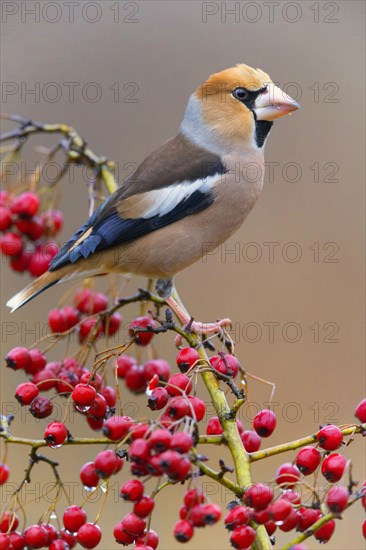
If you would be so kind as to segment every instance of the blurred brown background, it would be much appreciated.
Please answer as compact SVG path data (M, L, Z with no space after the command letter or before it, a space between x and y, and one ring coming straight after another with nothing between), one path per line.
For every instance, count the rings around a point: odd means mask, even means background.
M301 104L302 110L275 123L266 150L267 172L265 185L260 201L241 230L218 252L177 277L178 288L193 314L205 321L229 315L235 322L236 353L250 372L276 383L275 401L279 424L269 446L311 433L323 422L352 423L355 406L365 393L364 358L364 133L363 65L364 57L364 2L347 0L342 2L182 2L178 1L110 2L64 2L2 2L2 110L47 122L63 122L74 125L95 151L119 162L119 182L153 149L176 132L190 93L209 75L241 61L263 69ZM28 306L12 316L3 308L2 357L13 345L30 345L36 332L45 324L47 311L66 288L43 294L33 306ZM180 547L171 534L183 493L180 487L161 494L152 525L159 533L163 550ZM64 184L63 205L67 221L63 240L87 218L85 183L77 170L74 182ZM345 515L328 547L332 549L363 549L361 530L363 512L358 504ZM70 448L59 451L61 472L70 490L79 495L76 482L81 464L92 459L97 449ZM130 509L114 495L104 512L102 548L115 548L111 528ZM198 532L186 548L229 548L222 523ZM270 481L280 463L295 456L291 453L255 464L252 474L255 480ZM2 303L29 281L2 267ZM1 370L3 410L12 411L12 392L22 376ZM10 448L11 482L15 484L27 462L25 447ZM354 478L363 479L365 462L361 437L356 440L345 453L354 459ZM42 437L45 422L26 424L25 413L14 422L14 433ZM28 499L39 496L49 472L44 464L27 490ZM254 382L250 389L251 400L261 405L269 398L269 387ZM231 497L205 479L202 484L214 501L227 503ZM158 338L158 352L173 360L172 336ZM86 427L78 418L73 418L73 434ZM27 513L37 521L40 508L31 504ZM129 407L137 407L141 417L146 413L144 399ZM249 427L250 409L243 409L241 417ZM280 532L276 548L291 539ZM91 520L97 513L98 503L88 507ZM144 281L132 280L128 288L129 293ZM125 311L126 322L137 312L132 308ZM311 539L306 546L314 549L319 545ZM212 465L221 454L216 448Z

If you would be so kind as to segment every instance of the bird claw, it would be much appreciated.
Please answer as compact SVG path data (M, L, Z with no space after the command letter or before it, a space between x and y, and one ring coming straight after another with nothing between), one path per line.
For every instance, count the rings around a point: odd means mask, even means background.
M183 330L188 333L194 333L198 335L206 335L211 334L220 333L227 328L229 328L232 326L232 322L229 318L225 318L214 323L205 323L194 321L192 317L183 327ZM175 345L178 347L182 345L183 336L178 334L175 338Z

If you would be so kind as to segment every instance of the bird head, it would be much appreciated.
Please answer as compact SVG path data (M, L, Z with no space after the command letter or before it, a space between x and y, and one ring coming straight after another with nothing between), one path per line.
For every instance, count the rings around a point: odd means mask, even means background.
M262 147L274 120L292 112L299 108L299 104L273 83L269 75L260 69L254 69L244 64L239 65L211 75L191 96L182 126L185 130L191 130L192 137L203 146L208 139L209 145L227 149L246 146Z

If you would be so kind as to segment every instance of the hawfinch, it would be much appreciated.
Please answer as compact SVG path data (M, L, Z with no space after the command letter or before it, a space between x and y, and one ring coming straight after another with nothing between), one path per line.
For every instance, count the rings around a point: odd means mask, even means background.
M138 274L158 280L157 291L183 322L188 322L187 314L180 309L172 297L172 279L174 275L200 259L204 254L222 244L239 228L253 207L263 186L264 166L264 147L274 120L299 108L298 103L272 83L270 76L259 69L254 69L244 64L233 67L212 75L191 95L177 135L163 144L143 161L136 170L93 214L62 248L53 259L48 271L8 301L8 305L13 311L56 283L113 272ZM205 332L210 332L210 327L205 325ZM218 328L213 324L212 331Z

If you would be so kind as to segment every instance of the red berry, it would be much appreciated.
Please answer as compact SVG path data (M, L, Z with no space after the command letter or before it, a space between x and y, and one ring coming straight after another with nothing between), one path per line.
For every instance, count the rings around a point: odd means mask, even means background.
M55 371L51 370L48 366L46 368L34 374L31 379L32 383L36 385L40 391L46 391L56 386L56 382L54 379L56 375Z
M317 530L316 530L314 535L316 539L318 542L323 544L328 542L332 536L334 532L335 528L335 522L333 519L329 521L324 525Z
M125 382L128 389L135 393L142 393L146 390L147 384L145 377L144 367L139 365L133 365L127 372L125 376Z
M97 486L99 482L99 476L97 475L94 462L89 462L85 464L81 467L80 474L80 478L82 483L84 487L91 488L93 488Z
M47 210L42 214L42 218L44 223L45 229L45 233L48 237L52 237L56 235L62 228L63 224L63 213L59 210Z
M190 410L187 398L181 397L175 397L170 399L169 403L167 407L166 411L169 417L174 420L179 420L185 416L189 415Z
M35 277L38 277L47 271L48 271L49 266L52 259L51 255L45 252L41 251L36 251L32 256L29 262L28 269L29 273Z
M181 432L177 432L172 436L170 444L171 449L183 454L188 452L194 444L193 437L188 433L183 431Z
M299 493L294 491L295 490L285 490L287 491L283 491L279 498L282 499L286 500L292 504L297 506L301 504L301 497Z
M11 215L9 211L6 207L0 206L0 231L5 231L10 228L12 224L12 220Z
M21 347L14 347L8 354L5 359L8 367L14 370L24 369L29 367L31 363L31 356L27 348Z
M206 413L206 407L204 401L199 398L195 396L193 397L189 395L188 397L189 409L188 416L195 419L199 423L204 417ZM237 421L237 423L239 422L241 421Z
M362 400L361 400L357 406L355 412L355 416L359 419L361 423L366 423L366 398Z
M45 355L38 349L33 348L29 352L31 359L31 363L24 369L27 374L31 374L32 375L42 370L43 370L47 363Z
M144 370L145 378L146 382L150 382L156 373L160 381L167 382L170 376L170 368L169 364L166 360L162 359L156 359L147 361L144 365Z
M66 530L64 529L63 528L60 532L61 539L67 543L71 549L76 545L77 541L75 536Z
M366 518L363 522L362 527L362 532L365 539L366 539Z
M146 526L146 522L142 519L137 516L133 513L128 513L122 520L123 529L129 534L135 537L142 535L144 531Z
M88 410L95 398L97 393L94 387L90 385L78 383L75 387L71 395L74 402L78 409L84 411Z
M193 348L184 348L179 351L177 356L176 361L178 367L182 373L187 372L199 359L200 361L200 356L198 352Z
M166 389L170 396L180 396L184 394L189 394L192 389L192 383L190 379L185 375L181 373L177 373L170 377Z
M115 405L117 400L117 394L115 389L111 386L105 386L100 389L100 393L104 398L106 400L107 406L112 409Z
M253 542L255 538L256 534L255 530L249 526L240 526L235 528L232 533L230 539L231 545L236 549L240 550L249 548Z
M319 442L320 447L328 451L333 451L340 447L343 440L343 435L341 431L337 426L331 425L327 425L322 428L317 434L317 438Z
M41 548L47 544L47 532L42 526L38 525L32 525L25 529L23 533L25 540L26 546L31 547L29 548L36 549Z
M53 541L57 539L58 534L56 529L53 525L45 523L42 523L41 526L46 530L47 536L47 545L50 545Z
M116 455L115 451L109 450L105 450L98 453L94 461L95 465L95 469L98 476L102 478L107 478L121 469L122 465L122 459Z
M111 315L108 318L104 319L103 326L103 330L106 335L111 336L115 334L119 330L122 320L122 316L118 313L116 312Z
M44 435L45 440L49 446L55 448L60 446L67 440L68 434L67 430L64 424L56 421L49 424L46 429Z
M73 298L73 302L75 306L81 313L85 313L88 314L89 312L90 301L92 293L92 290L89 288L80 288L75 294Z
M79 532L77 531L85 524L87 520L87 516L85 511L81 508L75 505L70 505L65 511L63 515L63 523L65 528L71 533Z
M274 534L277 528L277 525L271 520L267 522L264 525L268 535L270 537ZM304 550L306 550L305 548Z
M270 518L275 522L283 522L290 513L293 508L289 502L283 499L279 499L268 506L267 510Z
M148 516L149 516L153 509L154 509L155 503L154 499L149 496L145 495L137 502L135 502L133 510L134 514L143 519L144 519Z
M13 214L15 214L32 217L38 212L40 204L40 200L36 194L32 192L24 192L17 196L11 205L11 210Z
M45 418L51 415L53 410L53 405L51 401L47 398L39 395L34 399L30 405L29 412L36 418Z
M98 392L101 389L102 385L102 379L99 373L90 373L89 371L85 371L80 378L80 383L92 385Z
M56 384L56 389L59 394L69 395L72 391L79 381L79 378L74 371L64 368L58 373Z
M159 453L161 453L166 450L169 449L172 438L172 434L166 429L162 428L158 428L152 432L149 438L148 442L151 448L152 449Z
M205 499L205 497L202 491L198 489L194 488L187 491L184 496L184 503L187 508L191 508L196 505L198 505L204 503Z
M225 526L228 530L232 531L237 527L245 525L249 522L250 516L250 509L244 506L240 506L238 505L231 509L230 509L225 518L224 523L225 521Z
M10 545L11 543L10 549L13 550L23 550L25 546L25 539L24 535L20 533L15 531L16 532L11 532L9 535ZM64 549L67 550L69 549Z
M80 323L79 328L79 339L80 343L84 342L87 339L94 342L96 340L102 335L102 327L97 317L89 317Z
M77 310L70 306L65 307L60 309L54 309L49 312L48 317L48 321L50 328L52 332L61 333L65 332L74 326L79 322L79 314Z
M168 402L169 398L169 395L166 389L161 387L157 387L150 392L146 392L149 394L148 399L148 407L152 410L160 410L164 408Z
M276 426L277 420L276 422L276 417L274 412L268 409L263 409L255 415L253 422L253 426L258 435L262 437L269 437L273 432Z
M19 256L15 256L11 257L10 262L11 269L15 271L20 273L24 273L28 268L31 257L31 253L27 251L23 251Z
M243 500L245 504L259 510L266 508L273 498L273 493L272 489L268 486L260 483L254 483L250 488L246 490L243 496Z
M27 236L30 240L35 241L39 239L44 233L44 225L41 217L36 216L31 218L18 218L15 223L17 230Z
M5 463L1 462L0 463L0 485L1 485L5 484L9 476L10 471L8 466Z
M210 363L215 370L222 374L235 378L239 371L239 363L235 356L223 353L218 355L211 358Z
M194 527L203 527L205 526L204 515L204 510L203 505L199 504L194 506L193 507L193 508L189 510L187 517Z
M29 405L35 397L39 394L39 390L37 386L31 382L26 382L19 385L16 389L15 396L18 401L21 405Z
M95 292L89 289L83 289L76 293L73 300L75 305L80 312L85 313L90 315L99 313L106 310L108 306L108 297L104 294L99 292Z
M320 463L321 459L321 453L315 448L311 446L307 446L299 451L296 457L296 465L300 471L304 475L309 475L313 473L318 467Z
M69 550L70 548L70 547L66 541L62 539L56 539L52 541L49 547L49 550Z
M142 438L134 440L131 444L128 452L130 460L134 461L138 463L142 462L146 462L150 456L150 447L147 441Z
M264 524L270 520L269 510L269 506L264 509L260 510L255 510L251 513L251 517L256 523L260 524Z
M223 433L223 429L220 422L218 417L214 417L209 420L209 421L206 428L206 434L209 435L220 435Z
M192 537L194 533L194 529L190 522L186 520L180 520L175 525L173 533L175 538L180 542L188 542Z
M130 356L126 355L120 355L117 359L117 373L118 377L124 379L128 371L132 366L137 364L137 363L136 359Z
M345 470L347 463L347 461L344 456L336 453L332 453L324 458L321 469L322 474L326 478L329 483L334 483L340 480Z
M293 487L297 483L300 478L300 472L296 466L294 466L290 463L283 463L278 469L276 475L276 483L284 489Z
M343 512L347 506L349 497L349 492L347 488L343 486L334 486L329 489L326 495L325 500L325 504L326 502L328 508L331 512L335 514L339 514Z
M203 509L203 520L205 525L212 525L216 523L220 520L222 512L220 506L214 503L207 503L201 505Z
M300 514L294 509L292 509L289 514L282 523L279 527L281 531L286 532L292 531L292 530L296 528L300 520Z
M145 329L156 328L156 324L154 320L147 316L137 318L130 323L128 331L130 336L134 338L136 344L143 346L147 346L153 338L154 333ZM139 331L138 329L143 329L143 331ZM149 379L152 377L150 375Z
M124 500L134 502L141 500L144 490L144 486L142 482L136 479L132 479L125 482L122 486L120 490L120 495Z
M15 531L19 524L19 519L15 512L6 511L5 510L0 519L0 531L4 533L8 532L9 531Z
M137 423L131 428L131 432L130 434L132 442L133 440L143 438L150 430L150 425L146 423Z
M11 193L5 190L0 190L0 205L3 206L8 206L11 204L12 198L13 198Z
M245 430L241 435L241 439L243 443L245 450L249 453L255 452L260 449L261 443L261 439L259 435L254 431L252 430Z
M129 534L124 530L123 526L122 521L115 525L113 532L116 542L125 546L133 543L135 539L135 537Z
M128 416L114 416L107 419L104 423L103 427L103 431L104 435L113 441L117 441L123 439L124 436L127 435L133 424L132 419Z
M321 514L320 510L311 508L299 508L298 512L300 516L299 522L297 526L297 531L304 532L320 518Z
M154 550L157 548L159 542L159 538L157 533L153 530L151 529L147 532L145 531L142 535L137 538L136 537L135 543L138 544L145 544L149 547L150 547Z
M77 533L77 540L82 547L89 549L95 548L99 543L102 537L102 532L99 526L95 524L90 523L86 523L81 526Z
M8 232L0 237L0 249L2 253L6 256L19 256L22 252L23 246L23 242L22 238L18 233Z

